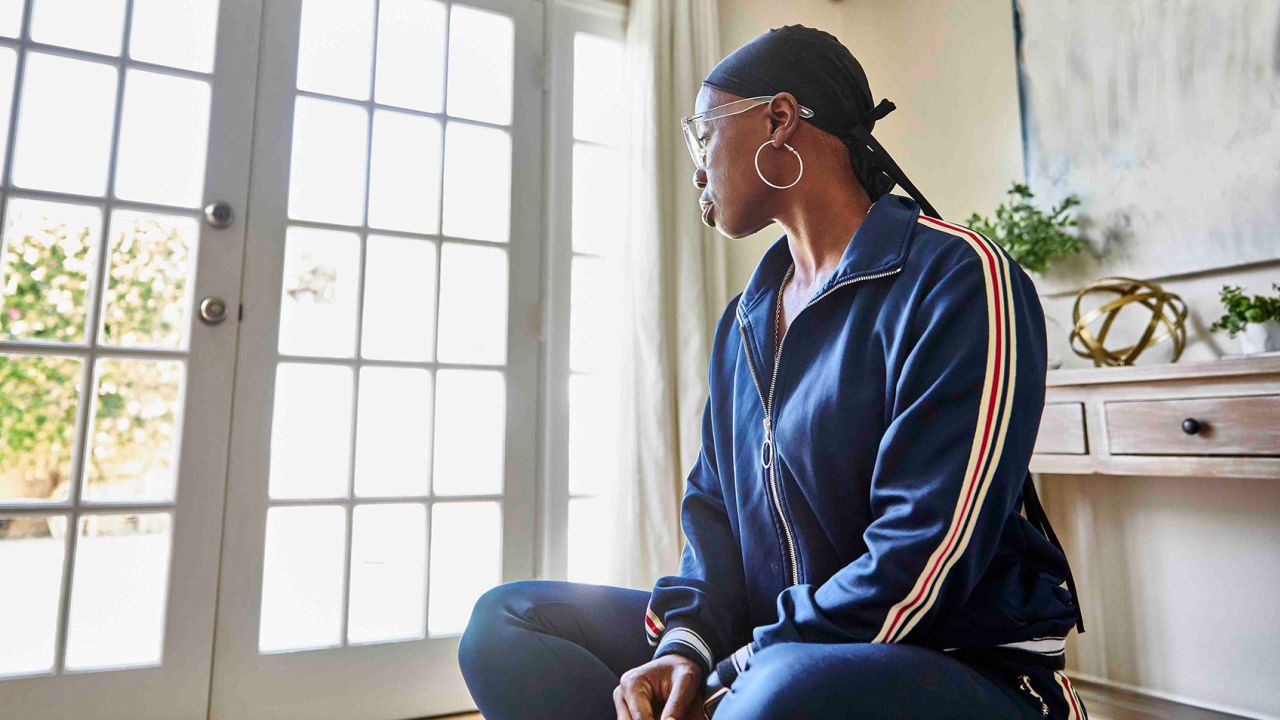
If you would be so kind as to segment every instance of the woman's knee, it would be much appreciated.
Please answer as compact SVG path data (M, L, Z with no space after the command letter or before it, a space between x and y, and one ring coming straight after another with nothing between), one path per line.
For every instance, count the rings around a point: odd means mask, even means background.
M811 689L802 687L811 673L804 670L812 647L797 643L782 643L767 647L749 658L746 668L739 675L716 711L716 720L752 720L770 718L788 717L801 707L798 700Z
M524 580L503 583L489 589L478 598L474 605L467 625L460 639L458 654L459 663L465 673L469 667L482 662L491 653L500 648L504 629L522 612L521 608L527 606L531 596L536 590L537 580Z
M753 655L716 712L716 720L750 720L786 717L820 716L823 711L836 711L831 717L845 717L838 711L852 707L860 708L860 717L873 718L880 717L877 709L904 688L903 678L910 676L914 658L905 657L920 649L897 645L873 644L848 644L837 647L805 643L781 643L766 648Z

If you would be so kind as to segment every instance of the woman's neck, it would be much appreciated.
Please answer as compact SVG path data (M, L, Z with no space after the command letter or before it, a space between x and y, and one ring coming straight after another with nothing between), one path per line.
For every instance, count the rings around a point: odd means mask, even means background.
M836 268L854 234L865 218L872 203L864 189L850 177L849 183L814 183L803 193L797 194L781 216L774 219L784 228L795 269L791 283L800 288L816 287L827 280Z

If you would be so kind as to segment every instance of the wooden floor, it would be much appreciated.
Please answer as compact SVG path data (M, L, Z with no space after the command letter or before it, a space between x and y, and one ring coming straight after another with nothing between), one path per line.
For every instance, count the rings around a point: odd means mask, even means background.
M1238 720L1239 716L1207 710L1147 696L1132 692L1100 685L1083 680L1073 680L1073 685L1087 708L1090 720ZM436 720L484 720L479 713L446 716Z
M1238 720L1239 716L1199 708L1093 683L1083 680L1073 680L1072 684L1086 707L1090 720Z

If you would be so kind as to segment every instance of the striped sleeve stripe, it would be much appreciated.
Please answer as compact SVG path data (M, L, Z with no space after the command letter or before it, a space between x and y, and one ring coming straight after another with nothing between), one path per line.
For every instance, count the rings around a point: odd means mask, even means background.
M936 601L942 582L967 547L983 503L1001 456L1011 411L1015 380L1017 348L1008 258L986 237L967 228L937 221L967 241L981 256L989 272L995 272L1000 290L995 314L996 330L996 360L1003 365L1003 374L1000 367L995 368L995 376L1002 393L991 395L996 409L994 430L995 440L992 452L986 453L980 471L979 494L961 529L961 539L944 560L941 572L934 576L926 594L925 602L908 615L907 621L897 635L899 640L919 622Z
M650 645L656 647L660 637L664 629L664 625L659 617L653 612L651 608L646 608L645 626L646 636Z
M978 512L984 500L1004 443L1013 396L1016 349L1006 258L987 239L971 230L921 214L919 223L961 237L982 260L988 317L988 338L987 359L974 436L962 486L947 534L925 564L925 568L908 594L889 610L874 642L897 642L920 621L936 601L941 585L969 542Z
M731 655L732 662L735 669L740 674L746 670L746 661L754 654L753 643L747 643L740 648Z
M1055 671L1054 676L1063 694L1067 706L1069 710L1068 720L1086 720L1087 717L1081 709L1081 704L1067 676L1062 671Z
M1054 637L1052 638L1042 638L1001 644L995 646L1018 649L1043 655L1063 655L1065 650L1065 638Z
M674 627L665 633L662 643L663 647L670 643L682 643L694 649L705 661L707 667L715 668L715 665L710 648L698 633L686 627Z

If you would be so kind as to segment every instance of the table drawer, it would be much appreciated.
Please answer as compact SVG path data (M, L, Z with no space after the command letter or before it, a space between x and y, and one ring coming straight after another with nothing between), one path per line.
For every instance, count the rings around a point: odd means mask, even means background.
M1045 404L1038 434L1033 452L1039 454L1067 454L1082 455L1087 454L1087 446L1084 415L1084 407L1082 402L1052 402Z
M1111 455L1219 455L1280 456L1280 394L1265 395L1158 400L1107 401L1103 403L1107 436Z

